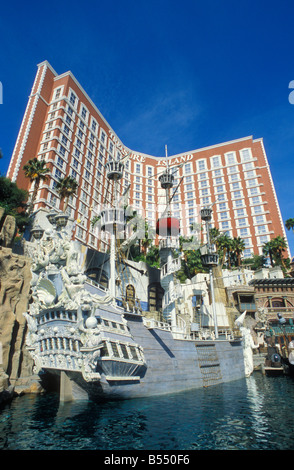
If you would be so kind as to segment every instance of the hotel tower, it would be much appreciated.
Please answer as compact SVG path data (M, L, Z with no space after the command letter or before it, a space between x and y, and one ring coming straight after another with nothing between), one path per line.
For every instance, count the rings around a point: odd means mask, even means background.
M111 189L105 173L105 164L112 156L124 158L124 174L120 182L122 195L125 191L129 204L148 220L149 225L156 227L156 222L165 203L165 197L157 176L166 169L167 157L160 158L133 151L124 145L71 72L58 75L48 62L44 61L39 65L8 170L7 177L32 194L33 186L24 174L23 167L33 157L46 161L51 177L40 185L34 208L63 209L64 202L59 199L56 186L59 179L69 175L76 179L79 185L76 195L70 198L66 211L69 216L76 221L73 237L89 247L104 251L105 246L101 234L91 222L99 207L110 202ZM199 208L212 204L213 212L212 225L232 237L241 237L245 242L244 256L249 257L253 254L260 254L264 243L279 235L286 237L278 202L262 138L254 139L250 136L168 157L169 164L174 174L174 196L170 205L174 215L180 219L181 235L190 236L194 222L199 222ZM202 241L207 240L204 228L201 232Z

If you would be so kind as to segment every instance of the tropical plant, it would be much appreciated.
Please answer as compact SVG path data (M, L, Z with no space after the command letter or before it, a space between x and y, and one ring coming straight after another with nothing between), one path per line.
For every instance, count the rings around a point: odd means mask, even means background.
M231 246L231 250L234 257L236 258L235 265L240 266L241 264L241 256L245 248L245 243L243 239L239 237L235 237L232 239Z
M151 266L159 268L160 266L160 265L159 247L152 244L148 250L146 257L146 263Z
M292 229L294 233L294 218L290 218L285 221L285 225L288 230Z
M265 256L269 256L271 266L278 265L282 265L283 268L286 269L285 259L283 255L287 248L287 243L284 237L278 236L277 237L272 239L268 242L264 244L262 249Z
M66 176L58 181L56 185L56 191L58 192L61 202L64 198L64 202L63 211L65 212L67 208L69 199L70 196L75 195L78 187L78 183L74 178L70 176Z
M265 243L262 248L263 255L270 258L270 263L272 267L274 266L273 251L273 247L272 240L270 241Z
M44 181L48 179L48 175L50 171L46 164L45 160L38 160L37 158L33 158L26 163L23 168L26 177L29 178L31 183L34 183L34 189L30 205L29 212L33 211L33 207L37 194L41 181Z
M251 258L247 258L242 260L242 265L245 266L249 266L251 270L256 270L265 266L266 262L266 257L263 255L253 255L253 257Z
M216 245L220 259L220 263L223 268L224 265L227 258L228 266L229 267L231 266L230 255L232 248L232 239L226 234L222 234L217 238L216 243Z
M16 224L19 230L22 232L28 223L28 219L29 217L26 211L27 206L26 202L28 198L28 191L18 188L16 184L9 179L1 175L0 180L0 206L5 210L4 215L13 215L16 220Z

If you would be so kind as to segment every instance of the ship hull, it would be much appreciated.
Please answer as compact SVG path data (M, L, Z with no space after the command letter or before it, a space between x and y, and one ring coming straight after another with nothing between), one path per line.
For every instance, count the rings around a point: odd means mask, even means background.
M175 339L171 331L163 330L159 328L147 328L139 315L125 315L129 330L136 343L140 344L144 352L145 366L141 368L139 374L127 377L116 376L114 371L119 369L119 363L115 364L118 368L113 370L112 376L107 376L101 371L99 380L86 381L81 373L69 370L45 369L51 374L66 382L66 387L60 387L61 400L98 399L127 399L141 397L147 397L172 393L211 386L244 378L245 374L243 354L242 340L204 340L198 341L186 339Z

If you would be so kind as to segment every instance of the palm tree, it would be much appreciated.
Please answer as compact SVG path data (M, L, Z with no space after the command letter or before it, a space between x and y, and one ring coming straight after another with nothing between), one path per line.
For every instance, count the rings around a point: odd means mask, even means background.
M232 240L229 236L225 234L221 234L217 239L216 243L220 257L222 257L221 265L222 267L225 263L226 256L227 256L229 268L230 266L230 254L232 246Z
M287 243L284 237L278 236L276 238L272 239L272 241L275 259L279 265L281 263L284 268L286 269L285 262L284 263L283 253L287 248Z
M294 233L294 218L290 218L285 221L285 225L288 230L292 229Z
M270 259L270 263L273 268L274 264L273 258L274 250L273 244L271 239L270 241L265 243L262 248L262 251L265 257L268 257L268 255Z
M232 252L236 255L237 261L237 265L240 266L241 264L241 255L243 252L245 248L245 243L243 239L239 237L234 237L232 241Z
M59 195L61 200L65 199L64 204L63 210L65 213L68 204L69 198L70 196L75 195L78 187L78 183L77 182L74 178L70 176L65 177L59 180L56 185L56 189Z
M283 267L286 268L285 263L285 261L283 257L283 253L287 248L287 243L284 237L278 236L277 237L272 239L268 242L263 245L263 254L270 257L270 262L272 267L275 264L282 264Z
M41 181L44 181L48 179L48 175L50 171L46 164L45 160L38 160L37 158L33 158L26 163L23 168L26 177L30 179L31 183L35 183L34 189L30 205L31 206L29 212L31 212L34 204Z

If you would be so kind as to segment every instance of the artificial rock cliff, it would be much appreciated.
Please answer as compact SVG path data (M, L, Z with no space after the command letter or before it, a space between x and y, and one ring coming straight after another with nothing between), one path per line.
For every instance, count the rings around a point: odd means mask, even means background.
M27 330L27 326L26 319L23 314L28 310L28 306L30 299L31 261L24 256L13 253L11 246L12 238L15 232L15 222L13 216L7 216L2 224L0 235L1 244L0 249L0 402L14 395L29 392L36 392L40 391L39 379L33 375L33 361L25 346L25 338ZM0 210L0 219L3 219L3 212ZM5 227L9 226L9 232L8 236ZM3 236L4 232L5 228L5 237Z

